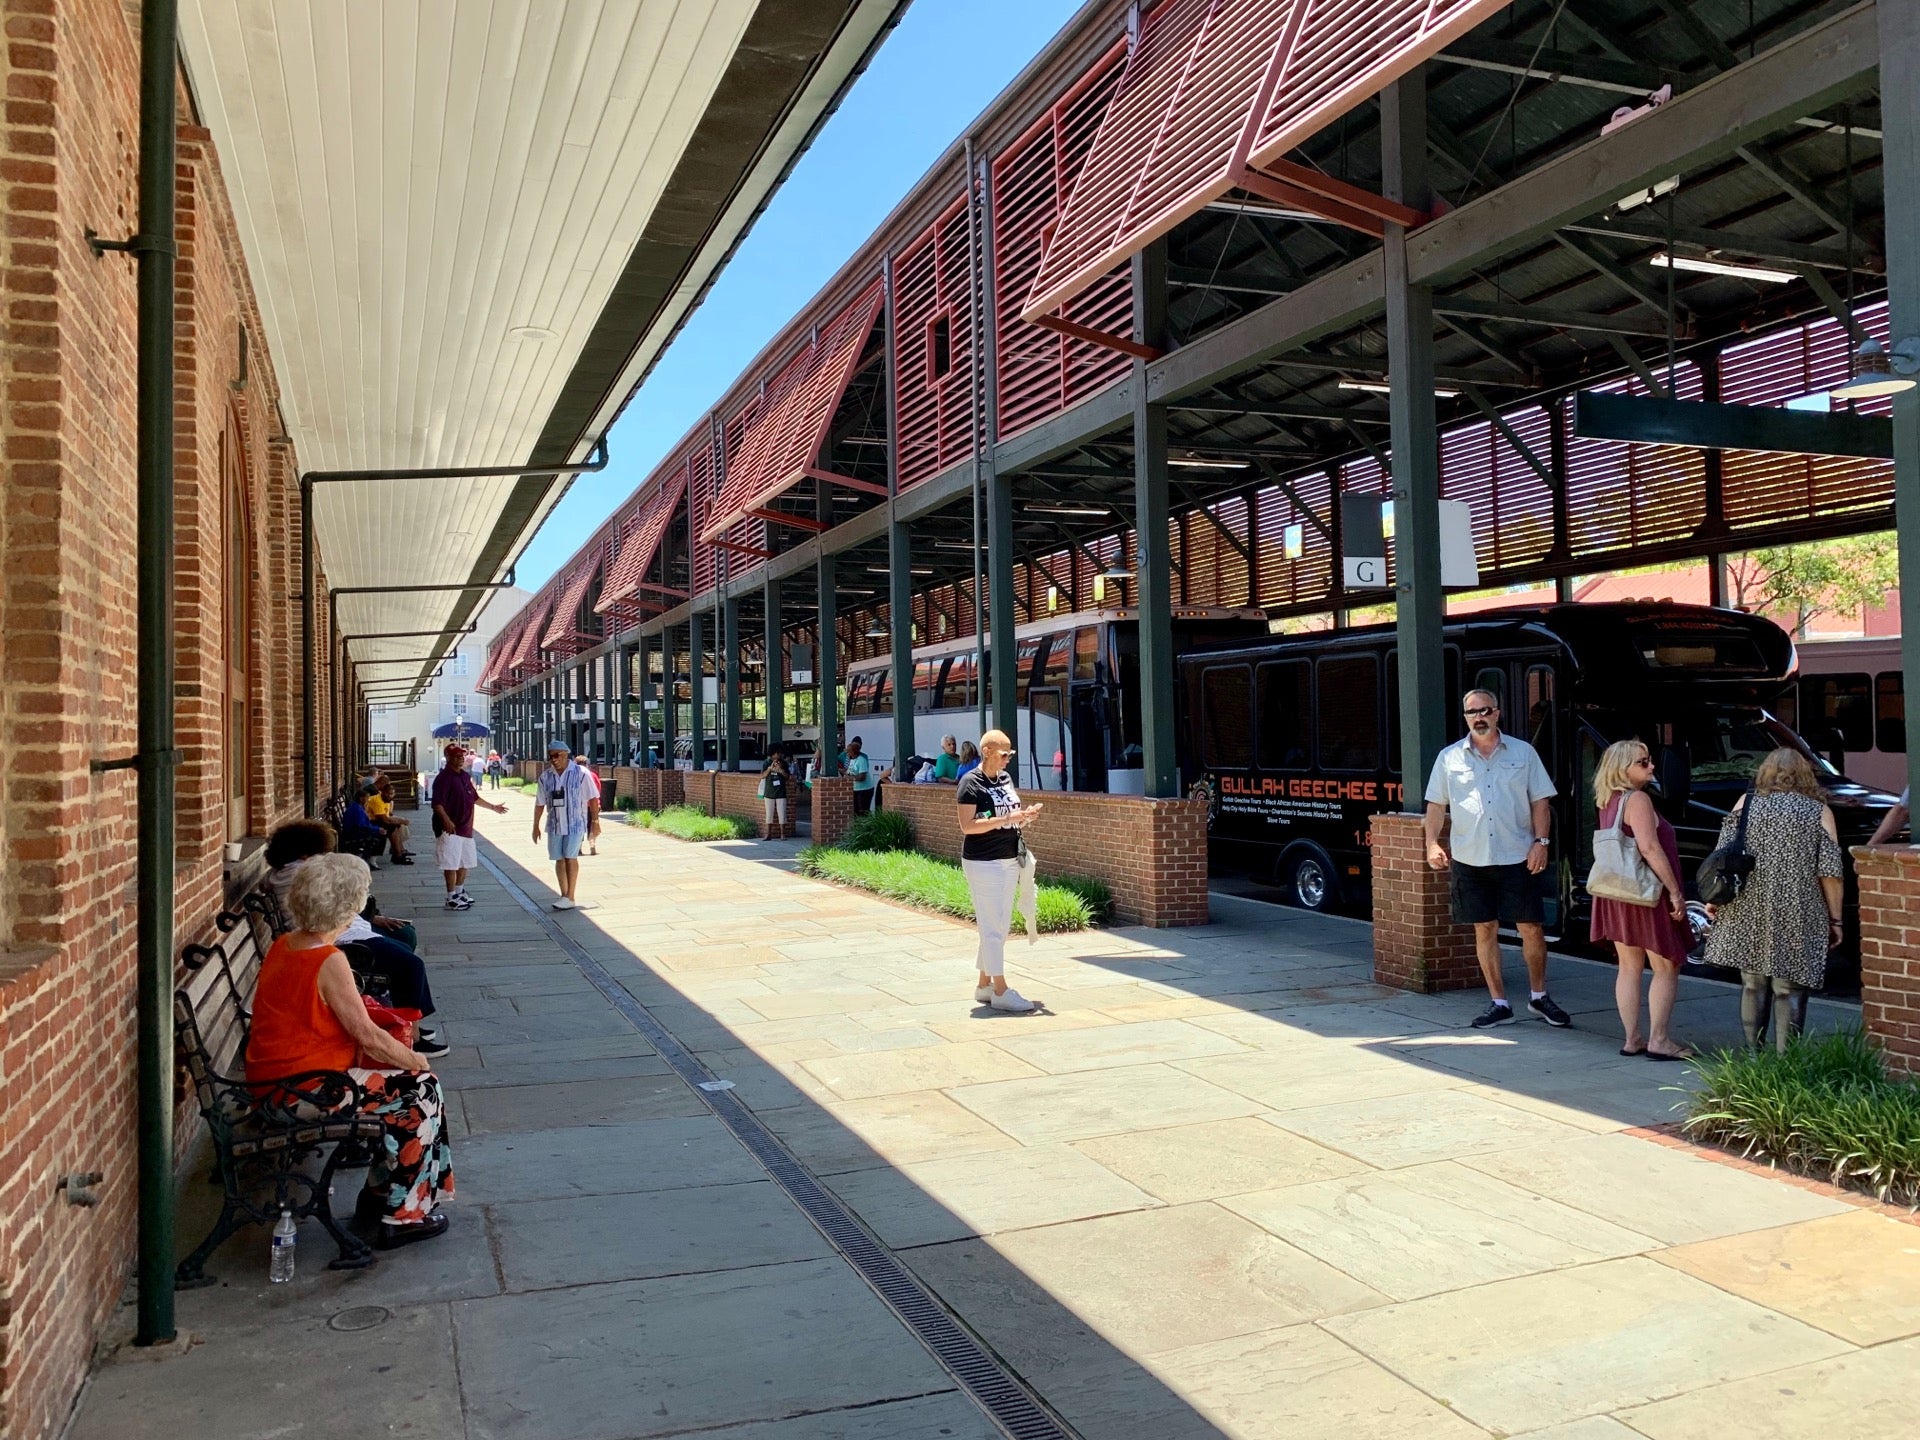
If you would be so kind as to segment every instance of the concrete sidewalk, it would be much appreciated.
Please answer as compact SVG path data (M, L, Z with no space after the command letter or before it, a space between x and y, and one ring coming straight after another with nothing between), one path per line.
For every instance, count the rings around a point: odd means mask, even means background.
M1746 1435L1875 1437L1920 1434L1920 1227L1832 1196L1720 1164L1629 1133L1669 1118L1684 1067L1619 1058L1608 968L1557 961L1552 987L1578 1028L1464 1029L1474 996L1413 997L1371 985L1366 927L1222 898L1204 931L1100 931L1013 947L1015 979L1048 1013L1016 1018L971 1006L971 929L793 877L790 845L693 846L611 825L582 882L597 909L549 917L698 1057L1071 1427L1090 1440L1183 1437L1695 1436L1737 1414ZM540 925L483 871L470 913L439 911L437 874L424 866L375 877L386 909L417 908L449 1034L459 1206L450 1235L353 1276L325 1273L323 1238L303 1235L299 1281L268 1290L264 1233L237 1236L211 1267L225 1284L181 1297L181 1324L203 1342L183 1357L103 1367L72 1434L82 1440L191 1428L206 1437L411 1435L586 1440L712 1432L731 1440L994 1435L994 1427ZM550 868L527 841L528 802L513 795L511 817L482 816L489 856L530 896L551 899ZM1675 1030L1697 1044L1731 1038L1734 995L1689 981Z

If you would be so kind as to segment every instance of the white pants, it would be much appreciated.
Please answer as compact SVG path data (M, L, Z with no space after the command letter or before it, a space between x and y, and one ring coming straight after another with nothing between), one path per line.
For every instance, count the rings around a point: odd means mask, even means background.
M785 797L764 799L765 819L767 824L779 823L783 825L787 822L787 801Z
M978 971L993 978L1004 975L1004 953L1016 903L1020 903L1027 920L1030 941L1036 933L1035 865L1030 852L1021 859L962 860L962 868L969 887L978 925Z

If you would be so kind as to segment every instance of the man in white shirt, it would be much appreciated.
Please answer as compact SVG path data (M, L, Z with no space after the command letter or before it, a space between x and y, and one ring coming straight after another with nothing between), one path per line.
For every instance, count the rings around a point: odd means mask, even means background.
M571 763L569 746L556 740L548 744L548 766L541 771L536 786L536 804L531 835L536 845L540 840L544 820L548 831L548 854L555 864L557 884L562 896L551 904L555 910L590 908L576 899L581 848L589 838L596 841L600 830L598 782L590 773Z
M1427 786L1424 828L1429 866L1450 872L1452 919L1474 925L1477 957L1491 997L1487 1009L1472 1021L1474 1029L1514 1023L1515 1015L1505 995L1498 931L1502 922L1516 926L1530 980L1530 1010L1553 1027L1565 1028L1571 1020L1547 993L1543 903L1538 878L1547 868L1550 850L1551 799L1557 792L1536 751L1526 741L1500 733L1498 697L1478 688L1462 698L1469 736L1439 752ZM1449 844L1439 841L1442 824L1450 822Z

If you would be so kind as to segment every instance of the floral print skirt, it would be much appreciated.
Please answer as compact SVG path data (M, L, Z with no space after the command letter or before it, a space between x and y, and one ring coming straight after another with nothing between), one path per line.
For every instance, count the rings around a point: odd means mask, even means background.
M374 1146L365 1188L380 1195L385 1223L414 1224L426 1220L439 1204L454 1197L454 1180L450 1147L444 1135L442 1089L433 1072L355 1069L349 1072L367 1093L361 1112L382 1118L384 1130L382 1141Z

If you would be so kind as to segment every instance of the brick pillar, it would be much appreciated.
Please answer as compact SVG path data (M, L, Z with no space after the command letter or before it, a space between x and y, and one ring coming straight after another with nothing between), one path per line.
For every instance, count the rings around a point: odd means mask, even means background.
M817 777L812 788L812 844L835 845L845 834L853 819L853 786L850 776Z
M1481 983L1471 927L1451 922L1447 875L1431 869L1426 863L1422 816L1396 813L1373 816L1371 831L1374 979L1378 983L1426 993L1473 987Z
M1866 1034L1879 1048L1889 1074L1920 1077L1920 848L1901 846L1854 847L1853 851L1859 895L1862 1020Z

